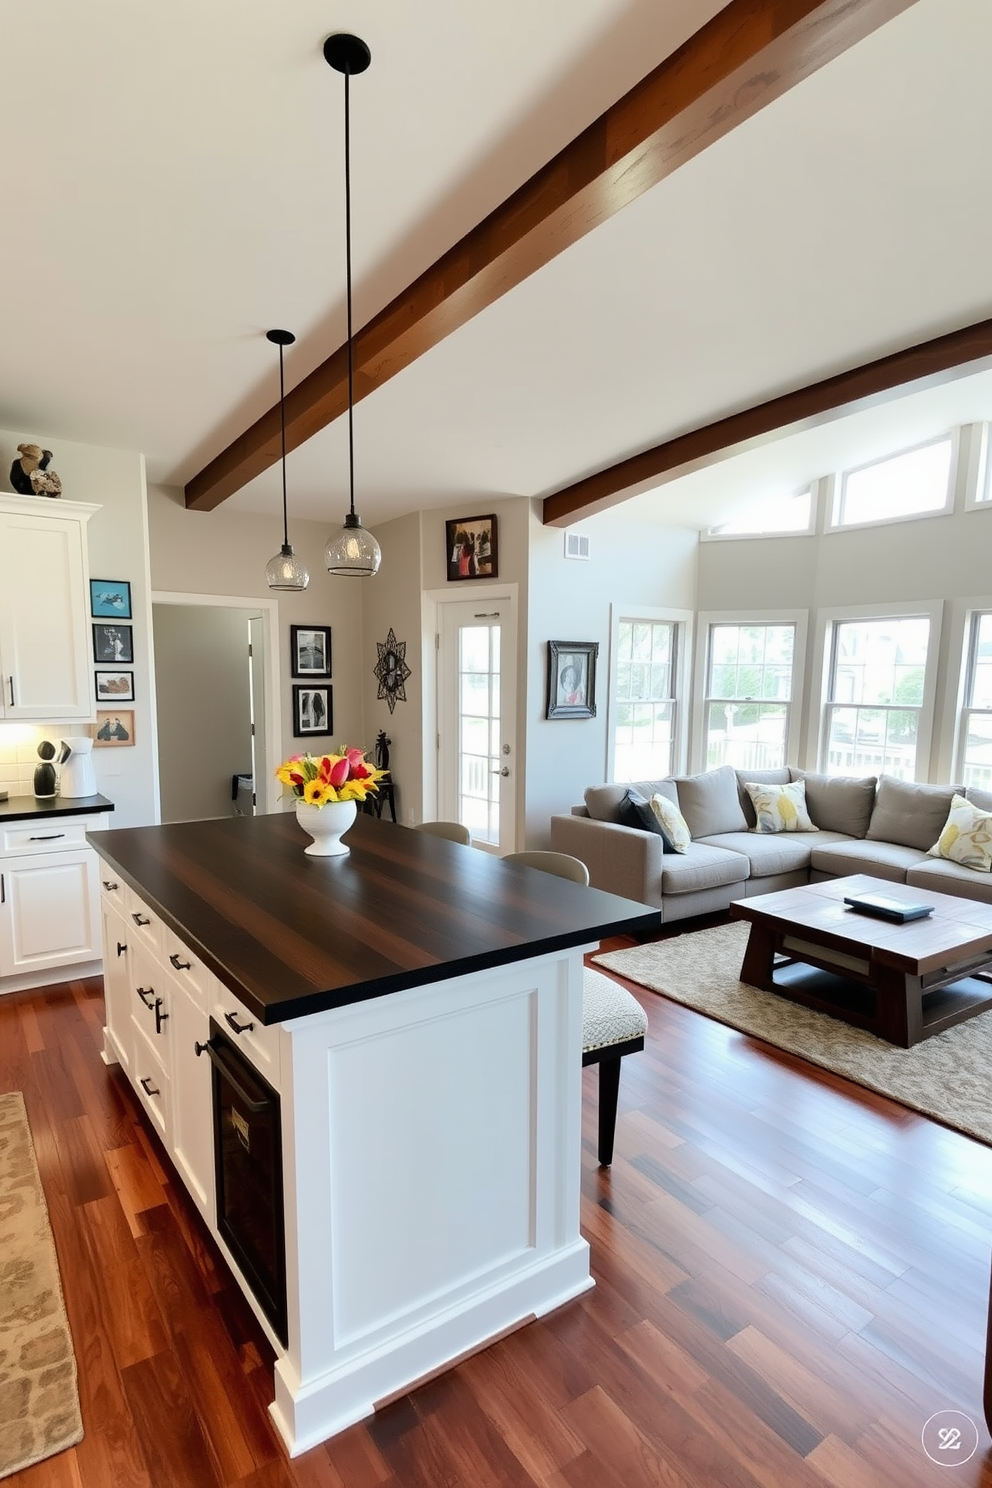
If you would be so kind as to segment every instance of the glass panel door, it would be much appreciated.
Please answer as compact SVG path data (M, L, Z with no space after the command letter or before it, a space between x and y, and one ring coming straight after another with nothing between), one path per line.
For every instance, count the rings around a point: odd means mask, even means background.
M506 672L512 671L512 648L508 643L509 601L488 598L477 604L460 602L441 605L439 673L438 800L441 817L458 820L471 830L474 844L502 852L512 850L514 814L512 755L513 731L507 712L513 696Z

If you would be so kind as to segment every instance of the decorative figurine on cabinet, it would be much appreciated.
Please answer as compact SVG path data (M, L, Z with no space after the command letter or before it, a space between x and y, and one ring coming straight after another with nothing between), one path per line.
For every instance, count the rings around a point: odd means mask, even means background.
M376 738L374 748L374 762L377 769L389 770L389 746L391 742L381 729Z
M33 784L34 794L37 799L52 799L58 794L58 777L53 761L57 753L55 745L51 741L42 740L37 747L37 753L42 762L34 769Z
M36 495L57 498L62 494L61 481L57 473L48 468L53 455L51 450L43 450L39 445L31 443L21 443L17 447L20 458L12 463L9 480L14 491L22 495Z

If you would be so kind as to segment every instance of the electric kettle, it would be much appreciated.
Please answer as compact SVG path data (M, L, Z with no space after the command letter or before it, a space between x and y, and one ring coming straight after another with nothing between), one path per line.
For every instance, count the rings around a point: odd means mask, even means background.
M92 757L93 739L88 737L76 737L62 741L58 759L61 766L59 782L59 795L64 798L76 798L92 796L98 793Z

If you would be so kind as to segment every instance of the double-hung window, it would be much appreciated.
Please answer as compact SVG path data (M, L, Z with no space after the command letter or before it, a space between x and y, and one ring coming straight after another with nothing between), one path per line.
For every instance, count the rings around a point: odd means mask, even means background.
M965 667L963 705L959 731L959 759L956 777L964 784L992 790L992 611L974 612L970 618Z
M705 769L728 764L738 769L765 769L781 767L788 762L793 699L797 690L796 664L799 653L796 621L745 623L720 620L708 623L702 730L702 756Z
M917 778L918 760L929 734L928 667L932 637L931 616L906 614L834 620L830 628L824 711L824 766L828 774L887 774L907 781Z
M676 769L677 716L677 691L681 665L679 623L676 619L625 618L621 616L616 625L612 739L613 753L611 777L618 782L663 778Z

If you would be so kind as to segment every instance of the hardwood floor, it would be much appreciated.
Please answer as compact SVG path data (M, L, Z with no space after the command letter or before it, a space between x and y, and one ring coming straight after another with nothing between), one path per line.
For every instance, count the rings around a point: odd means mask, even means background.
M101 1064L102 989L94 980L0 998L0 1088L24 1091L53 1225L79 1367L85 1437L77 1447L6 1480L14 1488L610 1488L896 1487L992 1484L981 1404L992 1209L992 1150L637 988L650 1020L646 1051L624 1061L614 1167L596 1168L596 1071L584 1073L583 1228L592 1245L595 1289L291 1463L268 1423L272 1355L119 1073ZM981 1428L978 1453L948 1476L923 1453L920 1431L934 1411L960 1409Z

